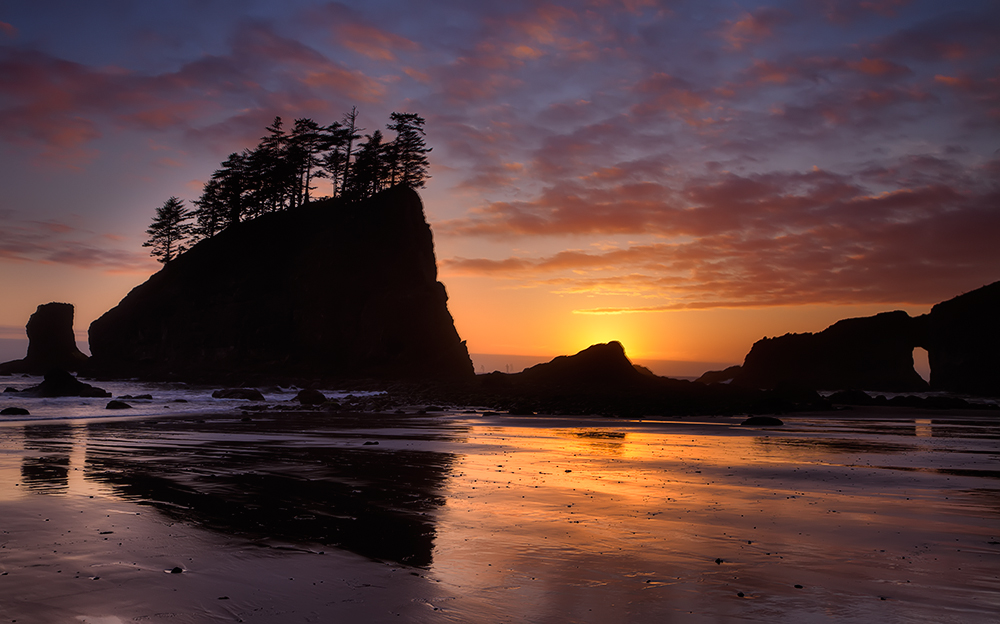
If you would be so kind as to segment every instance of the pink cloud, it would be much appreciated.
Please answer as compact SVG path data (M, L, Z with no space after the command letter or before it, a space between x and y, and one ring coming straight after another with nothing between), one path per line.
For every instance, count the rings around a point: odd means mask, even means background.
M121 237L111 234L96 235L60 222L43 222L19 221L5 214L4 227L0 229L0 262L39 262L45 264L62 264L83 268L96 269L114 273L127 273L148 274L157 264L146 255L109 245L108 241L120 241Z
M0 108L0 137L20 145L40 147L43 160L77 166L85 164L97 154L89 145L101 137L109 124L161 132L193 129L208 120L217 128L226 127L217 117L228 114L236 118L248 114L267 121L278 111L290 115L311 109L330 110L330 96L355 102L378 102L385 96L385 86L359 71L348 69L302 43L282 37L261 24L249 24L237 30L231 41L231 52L225 56L206 56L188 63L171 72L143 75L111 67L95 68L55 58L42 53L8 48L0 49L0 89L6 96Z
M14 38L17 36L18 32L17 28L10 24L2 21L0 21L0 33L9 38Z

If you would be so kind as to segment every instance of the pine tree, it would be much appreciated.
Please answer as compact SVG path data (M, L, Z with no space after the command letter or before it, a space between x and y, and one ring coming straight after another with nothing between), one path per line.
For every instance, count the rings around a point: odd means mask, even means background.
M142 246L147 247L152 247L151 255L165 265L187 249L184 242L190 234L192 226L189 222L192 213L184 207L184 202L173 195L160 207L156 208L156 215L150 227L146 232L150 237Z
M394 150L395 167L398 171L398 182L413 188L422 188L428 176L429 161L426 155L433 149L426 147L423 127L426 120L414 113L399 113L393 112L390 116L392 123L388 124L387 128L397 133L393 142Z
M222 192L222 186L218 179L213 178L206 183L201 197L193 202L197 207L192 214L198 223L192 228L192 235L196 240L200 240L213 237L225 228L228 211Z
M290 138L288 151L290 163L296 173L299 190L292 205L301 205L310 202L310 191L316 187L310 186L314 177L322 177L321 162L319 154L325 150L326 137L318 124L311 119L305 118L296 119Z
M353 142L361 138L361 133L365 128L360 128L356 125L358 114L357 109L355 105L350 112L344 115L342 128L343 134L343 139L345 143L344 148L343 168L341 186L345 191L352 186L350 178L353 173L352 168L351 158L353 154Z
M367 141L359 146L352 174L345 189L346 195L350 200L355 201L370 197L382 189L386 179L386 170L384 158L385 145L381 131L376 130L370 135L365 135Z

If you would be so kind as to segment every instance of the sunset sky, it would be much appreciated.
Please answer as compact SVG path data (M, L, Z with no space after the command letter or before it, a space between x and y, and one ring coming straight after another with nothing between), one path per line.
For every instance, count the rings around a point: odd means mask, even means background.
M739 363L755 339L792 331L819 331L837 319L895 309L925 313L931 304L1000 279L1000 3L993 0L799 0L786 2L610 0L551 2L380 1L329 3L302 0L42 1L12 0L0 5L0 340L23 339L25 322L38 304L56 300L76 304L78 333L160 267L141 246L155 209L173 194L190 203L225 155L255 145L274 115L331 123L356 104L367 132L385 128L390 111L415 112L425 117L432 178L422 193L451 312L471 352L551 357L617 338L635 360L670 360L716 364ZM660 372L697 375L700 364Z

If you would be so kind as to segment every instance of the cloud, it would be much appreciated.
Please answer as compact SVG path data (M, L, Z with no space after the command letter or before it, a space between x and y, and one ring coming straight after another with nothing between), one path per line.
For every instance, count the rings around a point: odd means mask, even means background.
M895 302L928 303L953 294L957 284L973 287L995 280L1000 268L1000 251L990 239L1000 226L1000 182L992 164L982 169L987 178L968 174L948 184L940 180L961 167L938 156L904 158L891 170L865 170L848 176L819 170L804 173L784 172L743 176L727 173L693 178L668 202L655 200L664 189L629 189L623 186L595 190L578 187L573 199L550 192L547 202L492 205L467 221L435 224L436 231L452 234L497 236L615 234L654 236L652 242L632 242L628 247L598 251L567 250L546 256L500 258L450 258L442 261L442 274L484 276L562 293L627 295L661 302L648 305L585 310L589 313L647 312L708 307ZM866 180L886 181L889 177L921 184L877 193L866 189Z
M18 32L17 28L10 24L2 21L0 21L0 33L9 38L14 38L17 36Z
M333 26L337 41L346 47L354 51L376 60L385 61L395 61L399 52L411 53L420 49L419 44L407 38L391 32L385 31L373 26L356 22L338 22Z
M741 50L749 44L758 43L773 36L776 28L789 23L792 17L790 13L782 9L763 7L751 12L746 12L737 20L729 22L723 32L723 37L731 47L737 50Z
M40 149L40 163L64 162L78 168L98 155L94 144L112 128L119 127L158 132L179 131L195 138L198 134L190 131L206 127L218 130L239 125L239 118L252 117L258 127L261 120L269 121L276 112L292 115L308 109L316 101L323 110L331 108L331 101L378 102L385 96L385 88L379 81L330 59L309 46L280 35L264 23L246 22L235 30L226 55L204 55L167 72L144 74L112 67L92 67L51 56L43 52L10 47L0 48L0 137L12 143Z
M95 234L65 223L54 221L25 221L16 219L10 214L4 214L3 226L0 230L0 262L36 262L44 264L62 264L76 267L102 270L111 273L127 273L148 274L157 266L147 255L122 249L115 244L122 238L113 234Z
M911 4L913 0L820 0L820 4L824 13L829 20L837 24L846 25L861 19L877 15L882 17L891 18L897 17L902 9Z
M943 61L956 62L974 59L992 59L1000 52L1000 42L995 34L1000 26L1000 11L994 3L987 10L954 12L939 16L896 31L872 42L869 47L875 54L902 59L910 59L926 62L936 62Z

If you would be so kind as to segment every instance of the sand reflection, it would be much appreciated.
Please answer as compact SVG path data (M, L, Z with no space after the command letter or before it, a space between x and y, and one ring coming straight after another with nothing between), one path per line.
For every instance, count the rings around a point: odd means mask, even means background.
M37 621L71 621L74 613L106 614L101 605L125 605L131 619L148 616L129 596L141 587L141 604L172 605L180 587L199 599L181 609L188 621L247 619L266 610L272 622L334 620L351 604L350 621L392 620L473 622L820 621L992 621L1000 606L996 559L1000 553L997 424L985 418L934 416L929 426L902 412L897 417L793 417L780 429L748 429L727 418L685 422L632 422L593 418L527 418L454 414L430 416L298 414L254 414L251 420L212 417L0 427L0 510L6 522L2 580L26 614L51 613ZM179 564L186 570L177 579L163 571ZM309 605L298 617L288 616L298 605ZM933 436L918 435L922 426L932 427Z
M486 605L505 604L510 618L549 621L667 621L683 614L695 620L809 621L812 617L864 622L929 608L976 621L984 616L983 605L1000 608L999 593L982 594L980 588L1000 589L986 552L995 532L996 509L986 505L981 479L899 470L871 458L907 458L907 463L935 462L943 452L954 462L980 464L997 460L977 455L977 441L943 450L909 444L895 436L850 433L857 425L848 422L838 436L815 435L808 426L777 432L747 432L736 427L631 425L577 428L475 427L467 435L468 452L457 459L446 490L447 503L439 515L433 574L459 595L476 596ZM955 543L983 554L960 554ZM828 420L823 429L839 427Z

